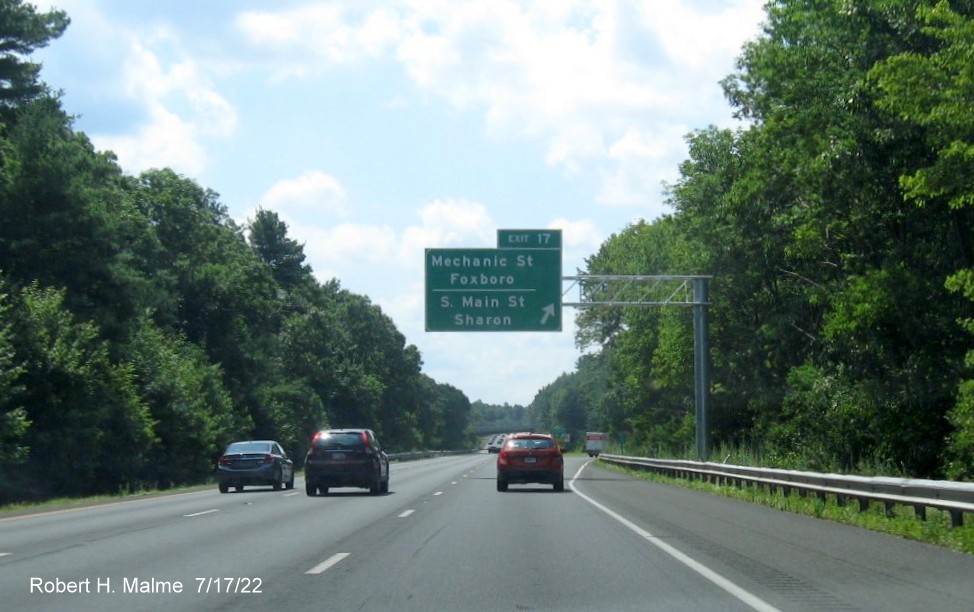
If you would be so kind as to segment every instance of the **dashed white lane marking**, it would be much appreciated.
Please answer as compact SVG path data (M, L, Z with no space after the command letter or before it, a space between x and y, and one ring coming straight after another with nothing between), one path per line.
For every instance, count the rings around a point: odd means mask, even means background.
M313 575L316 574L320 574L341 561L350 555L350 553L336 553L321 563L306 571L305 574Z
M204 511L182 515L187 518L191 517L195 517L209 514L219 512L219 509L212 509Z
M398 515L398 518L403 518L407 517L416 511L414 509L410 509L405 511Z
M287 493L282 497L288 497L298 495L302 494L301 493L296 491L294 492Z
M706 566L683 553L627 519L579 491L575 485L575 481L584 468L588 466L591 460L578 469L569 484L570 488L583 499L630 529L647 541L660 549L753 609L762 612L780 612L777 608L715 572Z
M14 553L6 552L0 552L0 557L5 556L11 555Z
M439 496L443 494L442 490L434 493L434 496Z

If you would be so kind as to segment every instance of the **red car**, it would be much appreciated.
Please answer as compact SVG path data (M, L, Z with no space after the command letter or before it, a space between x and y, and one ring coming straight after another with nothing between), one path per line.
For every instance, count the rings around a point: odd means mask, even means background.
M497 491L507 491L509 484L545 483L553 485L554 491L564 491L563 469L564 465L562 454L554 438L550 435L534 433L516 433L508 436L498 455L497 462Z

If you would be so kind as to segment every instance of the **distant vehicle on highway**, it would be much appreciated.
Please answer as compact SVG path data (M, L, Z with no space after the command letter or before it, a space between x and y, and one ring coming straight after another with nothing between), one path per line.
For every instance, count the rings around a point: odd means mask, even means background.
M487 449L489 453L499 453L506 439L507 434L496 434L492 439L488 445L488 449Z
M586 432L585 437L585 452L591 457L597 457L602 452L603 452L606 439L606 434L599 432Z
M284 487L292 489L294 485L294 473L293 462L287 455L280 444L272 440L235 441L228 446L217 460L217 475L218 487L221 493L227 493L230 487L234 487L236 491L242 491L245 486L272 486L276 491Z
M555 439L551 435L535 433L517 433L508 435L498 455L496 485L499 492L507 491L509 484L543 483L553 485L554 491L564 491L563 469L564 465L563 457Z
M355 487L369 489L373 496L389 491L389 460L387 455L382 449L373 431L369 429L326 429L315 433L305 460L305 474L306 492L307 496L327 495L331 487Z

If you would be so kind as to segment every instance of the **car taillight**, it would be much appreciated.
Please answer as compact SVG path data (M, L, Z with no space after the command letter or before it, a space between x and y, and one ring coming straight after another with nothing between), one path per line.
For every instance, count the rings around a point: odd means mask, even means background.
M317 442L323 437L323 432L319 431L320 432L316 432L312 439L311 444L313 448Z
M368 447L369 443L368 435L364 432L361 432L360 435L366 447Z
M261 460L261 463L271 463L275 460L274 459L273 455L267 454L266 456L265 454Z
M229 458L225 456L221 456L218 460L218 463L222 465L222 464L226 464L229 463Z

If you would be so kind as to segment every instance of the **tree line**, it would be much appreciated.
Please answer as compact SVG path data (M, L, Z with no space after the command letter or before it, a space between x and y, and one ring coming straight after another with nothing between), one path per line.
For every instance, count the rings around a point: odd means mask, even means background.
M710 292L711 434L715 445L752 449L774 465L807 469L877 470L925 477L974 478L974 307L974 81L971 70L974 47L974 2L963 0L777 0L767 3L762 33L743 47L734 72L721 82L741 129L704 128L687 135L689 154L666 193L674 212L651 222L637 222L610 237L587 261L588 274L713 274ZM684 309L626 309L581 312L576 342L597 351L606 393L590 393L584 362L572 378L542 391L530 408L539 419L574 419L624 434L651 452L686 454L693 448L693 349L691 313ZM570 414L580 404L591 414Z
M126 176L111 152L96 151L84 133L76 131L57 94L39 80L40 66L30 62L29 53L61 36L70 21L63 11L41 12L20 0L0 0L0 477L0 503L59 495L92 494L196 482L209 478L222 446L235 439L268 438L279 440L300 464L312 432L321 427L362 426L374 428L385 445L398 450L468 448L470 401L461 391L423 374L421 354L370 299L343 289L338 280L319 282L305 261L303 246L288 236L286 224L273 211L261 209L243 226L232 219L216 193L166 168Z

